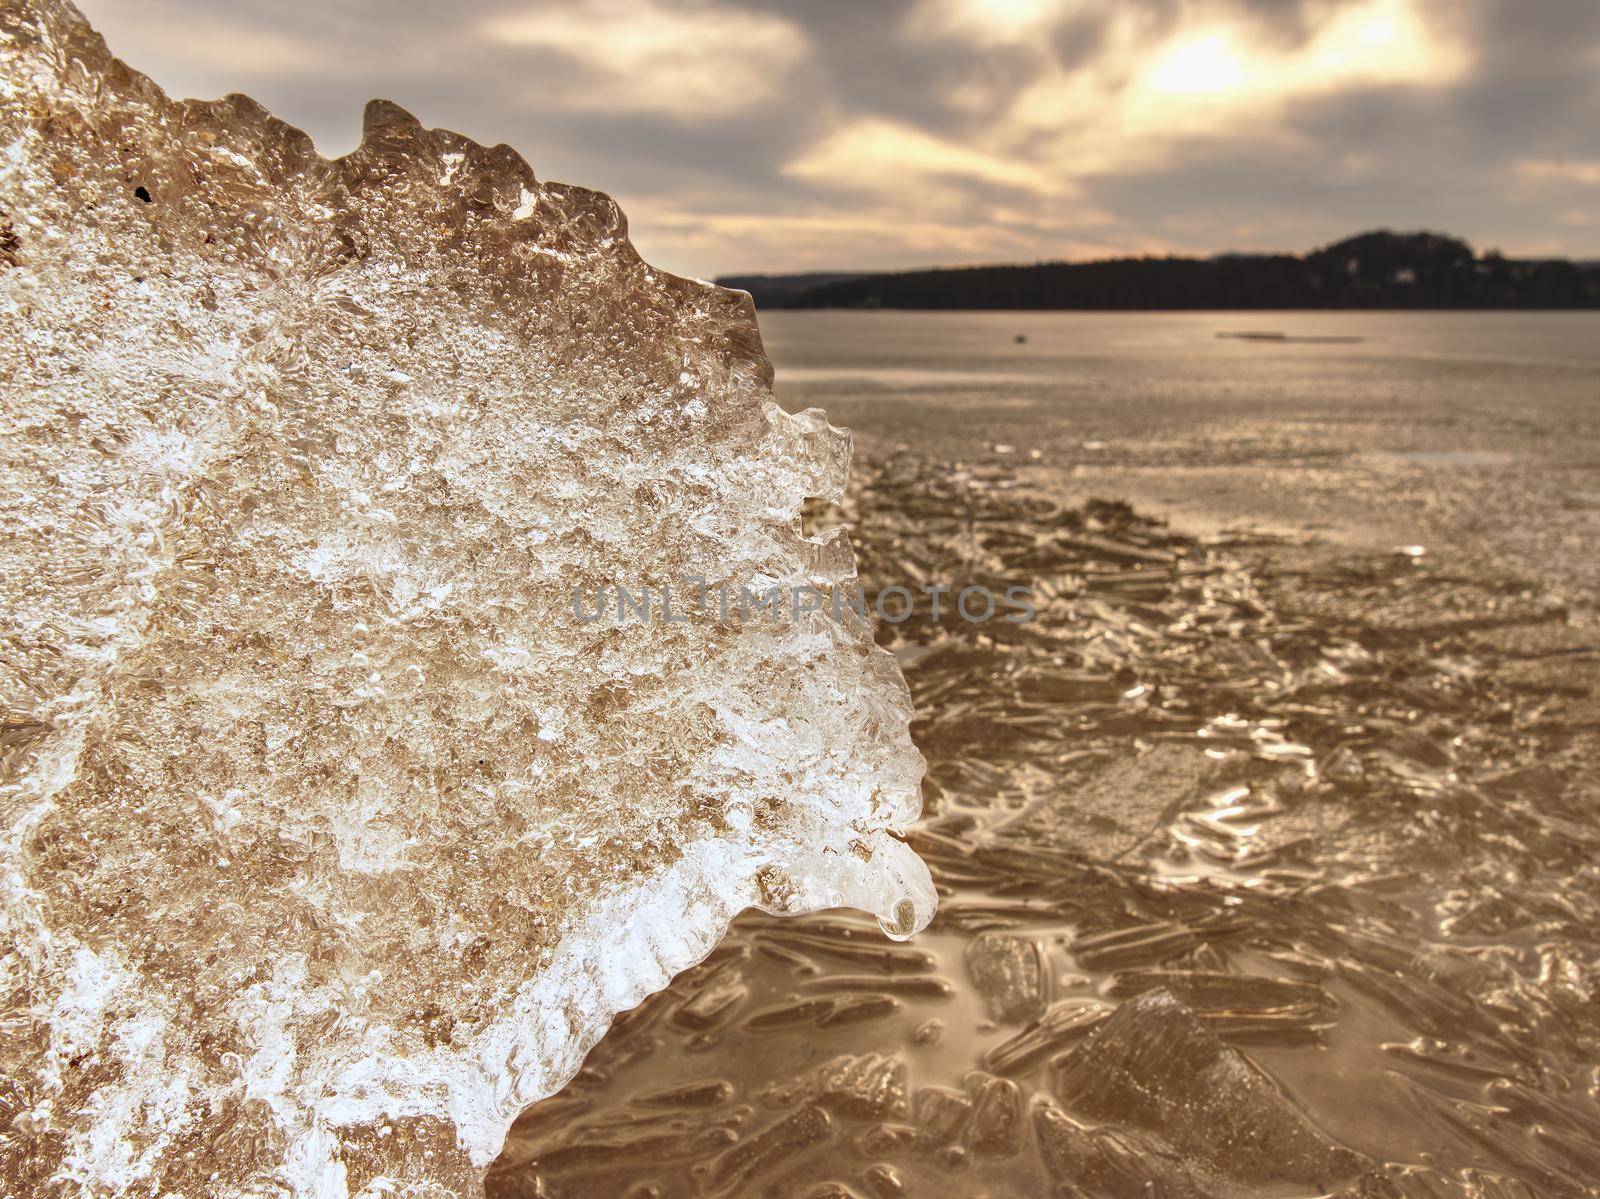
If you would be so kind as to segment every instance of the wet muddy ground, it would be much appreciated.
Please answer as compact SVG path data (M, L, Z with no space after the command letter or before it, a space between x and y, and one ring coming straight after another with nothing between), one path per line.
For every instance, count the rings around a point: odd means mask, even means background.
M1591 629L1544 587L1408 553L1335 551L1253 533L1185 534L1117 502L1069 502L1040 488L1022 453L957 464L906 452L874 452L859 460L851 506L813 519L849 524L867 587L940 581L1034 585L1040 613L1032 623L911 620L879 631L900 657L920 714L913 731L929 762L925 820L912 837L943 894L934 926L905 945L886 941L869 921L842 913L787 920L746 914L709 959L617 1023L570 1086L520 1120L487 1184L495 1199L1026 1197L1518 1197L1600 1194L1600 1006L1595 997L1600 918L1596 663Z

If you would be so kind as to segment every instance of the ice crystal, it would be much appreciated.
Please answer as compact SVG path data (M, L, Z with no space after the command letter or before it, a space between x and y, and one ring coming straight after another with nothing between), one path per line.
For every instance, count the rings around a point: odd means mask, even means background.
M933 895L922 864L891 833L916 817L920 771L900 672L848 606L774 618L716 610L674 623L575 619L570 595L603 587L831 585L854 575L847 541L803 538L797 516L805 497L842 494L849 441L820 417L778 409L747 297L652 270L632 250L619 209L602 194L537 180L515 152L424 127L391 103L370 104L359 149L334 162L246 97L177 102L115 59L72 7L50 0L0 4L0 520L0 788L5 945L0 948L0 1171L11 1194L414 1196L471 1192L519 1110L562 1086L611 1019L709 951L740 908L865 907L901 936L926 923Z

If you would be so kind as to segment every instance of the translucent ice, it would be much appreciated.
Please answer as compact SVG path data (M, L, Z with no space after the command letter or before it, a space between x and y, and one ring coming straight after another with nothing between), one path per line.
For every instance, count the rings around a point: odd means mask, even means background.
M848 607L797 613L685 612L685 579L760 588L851 579L855 562L842 538L802 538L797 514L805 497L841 495L849 442L819 416L779 411L746 297L651 270L630 247L621 213L604 195L536 180L517 154L423 127L393 104L371 104L360 149L335 162L245 97L178 103L117 61L69 5L7 0L0 7L0 799L4 942L0 955L0 1173L13 1194L417 1196L472 1191L519 1110L562 1086L612 1018L707 952L739 908L865 907L901 936L926 923L934 897L924 867L891 833L917 816L921 761L908 739L909 701L897 669ZM578 619L572 597L618 586L676 590L677 620Z

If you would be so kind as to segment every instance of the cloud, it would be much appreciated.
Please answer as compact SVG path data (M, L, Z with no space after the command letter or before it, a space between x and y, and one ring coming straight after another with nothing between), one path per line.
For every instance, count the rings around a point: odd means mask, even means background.
M1044 73L1031 84L1006 115L999 135L1019 142L1021 130L1046 137L1061 168L1079 176L1155 167L1182 157L1187 141L1201 145L1246 137L1286 144L1299 136L1287 116L1293 105L1333 94L1392 87L1440 88L1462 77L1472 56L1450 28L1434 21L1412 0L1364 0L1339 7L1298 41L1286 42L1278 30L1219 6L1188 6L1152 38L1148 19L1132 8L1106 24L1095 60L1075 68Z
M521 149L540 176L606 189L623 203L642 254L668 269L699 275L752 269L892 267L1172 250L1303 249L1373 225L1438 228L1514 253L1557 245L1575 256L1600 257L1594 174L1600 163L1600 5L1590 0L784 0L347 0L321 5L282 0L78 0L116 51L178 94L216 95L242 87L336 153L353 145L365 99L385 95L432 123Z
M1060 20L1069 8L1057 0L930 0L912 13L905 26L912 37L970 39L989 45L1021 42L1038 36L1040 32Z
M936 134L929 124L854 113L837 122L782 167L784 176L809 183L819 194L850 195L896 206L906 227L942 228L937 261L958 262L1004 257L1060 257L1096 240L1121 249L1217 249L1245 228L1258 238L1294 225L1259 210L1262 181L1253 161L1244 173L1258 192L1229 191L1234 213L1207 212L1199 222L1173 211L1175 196L1192 207L1195 194L1166 184L1194 160L1249 158L1291 163L1303 180L1322 176L1340 188L1371 185L1381 165L1352 147L1330 156L1289 119L1296 107L1355 94L1447 88L1469 70L1474 56L1462 37L1416 0L1345 0L1285 21L1293 5L1134 2L1099 6L1056 0L1004 5L998 0L927 0L904 15L899 32L910 45L981 44L980 62L1002 58L1014 68L1008 76L953 68ZM1066 55L1051 31L1070 27L1092 52ZM1132 205L1115 194L1128 182L1145 192ZM896 240L875 243L880 255L895 250ZM957 236L963 222L977 232Z
M912 191L946 181L970 181L1049 196L1068 190L1068 181L1038 166L1016 158L991 154L896 122L870 118L851 122L831 133L783 168L785 174L833 187L866 191L890 197L908 198Z
M242 90L253 79L333 67L325 46L279 31L253 29L245 31L222 20L200 20L160 35L161 52L195 62L206 62L237 77L238 83L230 90ZM144 59L137 46L129 46L123 38L114 49L137 65Z
M555 53L585 68L590 86L576 88L561 98L565 106L631 112L662 112L684 120L721 117L742 106L763 103L779 95L788 76L805 57L809 46L801 33L788 20L710 2L678 7L647 0L586 0L570 6L539 5L485 19L478 28L492 44Z
M1533 180L1573 183L1589 186L1600 186L1600 161L1583 161L1536 159L1523 161L1517 164L1517 171L1522 177Z

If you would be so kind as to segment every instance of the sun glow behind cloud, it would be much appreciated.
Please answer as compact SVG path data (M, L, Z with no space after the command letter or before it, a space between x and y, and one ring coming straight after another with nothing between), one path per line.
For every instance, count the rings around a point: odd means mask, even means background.
M1030 85L1000 122L1001 127L1046 138L1060 169L1081 175L1150 168L1185 153L1185 142L1202 145L1210 139L1252 137L1270 141L1293 136L1283 118L1291 104L1358 88L1443 86L1461 77L1470 65L1470 53L1444 31L1426 27L1413 0L1365 0L1337 12L1300 44L1283 44L1249 21L1218 22L1214 9L1187 8L1188 20L1153 46L1140 22L1129 19L1110 27L1100 54L1082 69L1049 71Z
M1244 64L1227 33L1215 33L1174 47L1161 57L1148 76L1149 86L1156 91L1175 95L1216 94L1237 89L1245 79Z

